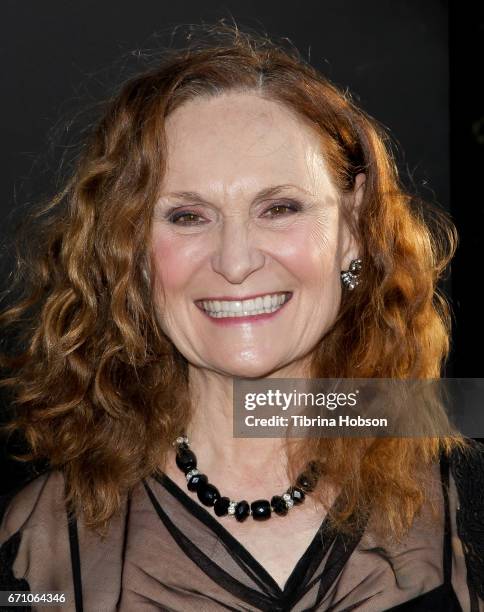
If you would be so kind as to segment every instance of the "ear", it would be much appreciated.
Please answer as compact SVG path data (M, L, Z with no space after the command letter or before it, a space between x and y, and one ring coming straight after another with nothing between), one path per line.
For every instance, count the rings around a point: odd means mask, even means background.
M355 178L355 183L353 191L353 203L356 214L359 214L359 210L364 194L365 190L366 176L364 173L359 173Z
M366 174L360 173L355 177L354 188L347 198L346 204L352 227L357 227L358 220L361 205L365 191ZM343 269L348 269L351 261L360 257L362 249L357 239L350 230L345 219L344 244L342 254L342 259Z

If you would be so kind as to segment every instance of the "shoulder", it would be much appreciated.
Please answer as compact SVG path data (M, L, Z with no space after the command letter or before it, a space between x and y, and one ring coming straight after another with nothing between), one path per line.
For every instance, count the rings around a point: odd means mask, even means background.
M91 532L82 520L69 523L65 499L66 476L59 470L49 470L24 483L12 493L0 498L0 590L43 592L60 591L74 595L75 584L73 580L77 566L82 565L82 594L85 610L115 610L120 593L123 562L127 530L125 529L129 507L126 499L119 514L111 519L108 537L102 538Z
M55 514L63 510L64 476L59 470L47 470L42 473L32 476L11 492L0 496L0 546L15 533L41 520L40 510L52 510Z
M462 543L466 559L467 571L470 579L480 597L484 599L484 462L484 444L470 439L468 448L464 450L455 450L449 458L450 468L455 484L458 496L458 503L456 513L456 523L458 535Z
M32 475L14 490L0 497L0 589L15 590L29 590L28 581L15 577L13 568L18 556L24 533L37 533L46 527L46 521L50 515L53 521L57 520L58 513L62 511L62 502L64 481L62 473L56 469L39 474Z

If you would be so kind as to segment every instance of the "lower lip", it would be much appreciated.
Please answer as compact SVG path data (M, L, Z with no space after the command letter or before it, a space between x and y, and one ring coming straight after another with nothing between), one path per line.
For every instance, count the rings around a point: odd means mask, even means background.
M200 311L212 322L218 325L237 325L245 323L255 323L265 321L272 319L280 313L292 299L292 293L281 307L272 313L264 313L256 315L229 317L212 317L202 308L199 305L195 304Z

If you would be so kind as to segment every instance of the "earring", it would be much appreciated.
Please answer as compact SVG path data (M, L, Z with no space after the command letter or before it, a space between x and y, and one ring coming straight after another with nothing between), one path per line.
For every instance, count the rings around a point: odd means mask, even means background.
M362 269L362 259L355 259L351 261L351 262L348 270L341 272L341 280L344 287L349 290L353 290L358 285L360 281L359 276Z

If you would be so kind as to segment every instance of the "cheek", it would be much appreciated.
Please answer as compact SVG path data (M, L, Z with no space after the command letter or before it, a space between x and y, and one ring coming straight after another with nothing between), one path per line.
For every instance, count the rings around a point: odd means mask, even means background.
M166 235L155 235L152 244L152 258L156 279L156 283L163 286L164 290L168 292L184 286L193 273L195 260L190 249L183 248L179 240L172 236Z
M280 241L278 258L300 280L310 282L313 289L321 288L333 279L338 280L337 245L336 237L321 228L312 224L288 235L287 240Z

